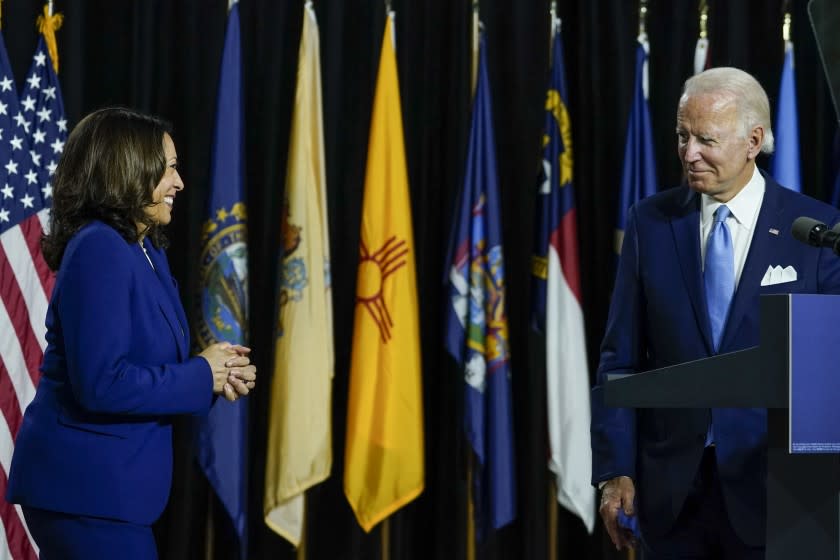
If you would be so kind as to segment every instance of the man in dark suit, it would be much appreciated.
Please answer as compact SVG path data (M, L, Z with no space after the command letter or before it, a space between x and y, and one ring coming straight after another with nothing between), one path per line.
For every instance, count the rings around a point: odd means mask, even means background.
M758 345L760 293L840 293L840 261L828 250L807 249L792 238L789 227L796 218L804 215L834 225L840 217L834 208L784 188L755 166L759 152L772 153L773 143L768 96L751 75L734 68L714 68L688 79L679 102L676 130L685 183L641 201L630 209L598 372L599 386L608 374L644 371ZM636 545L634 537L617 524L618 511L638 516L644 559L675 558L764 558L766 503L766 409L608 409L594 402L592 423L593 483L602 489L600 513L616 548Z

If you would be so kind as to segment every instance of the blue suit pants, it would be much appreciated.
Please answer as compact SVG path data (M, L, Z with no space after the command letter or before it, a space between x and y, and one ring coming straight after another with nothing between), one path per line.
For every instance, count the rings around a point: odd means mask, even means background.
M39 547L41 560L88 560L92 559L145 560L156 560L158 556L153 533L151 527L114 520L80 516L26 507L22 507L29 531Z

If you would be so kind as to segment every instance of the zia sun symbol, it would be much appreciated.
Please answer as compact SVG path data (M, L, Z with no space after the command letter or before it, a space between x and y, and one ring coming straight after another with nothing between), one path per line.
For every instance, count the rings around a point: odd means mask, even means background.
M360 244L361 257L359 267L357 294L357 303L364 305L366 309L375 322L380 332L382 342L387 343L391 337L391 329L394 324L383 295L383 289L386 278L407 264L405 257L409 251L405 240L399 240L394 236L387 240L375 253L371 254L363 241Z

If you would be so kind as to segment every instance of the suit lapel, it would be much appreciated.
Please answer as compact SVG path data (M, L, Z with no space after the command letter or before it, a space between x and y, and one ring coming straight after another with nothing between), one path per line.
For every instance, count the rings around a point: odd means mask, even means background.
M780 242L779 236L771 234L769 230L784 231L784 227L780 220L781 209L779 205L778 192L780 188L773 180L762 173L765 178L765 191L749 250L731 306L721 343L721 348L725 347L728 341L736 332L742 320L747 313L755 311L755 298L759 292L761 279L766 270L770 255L776 252L775 246Z
M709 353L713 354L713 345L703 282L700 258L700 228L699 195L687 188L687 193L681 208L671 220L671 226L682 274L693 309Z
M180 359L185 360L188 356L188 340L186 326L186 321L167 263L162 251L158 250L151 242L145 242L146 249L154 267L154 271L149 268L154 279L152 292L155 292L161 311L169 324L177 345ZM142 260L146 260L144 255Z

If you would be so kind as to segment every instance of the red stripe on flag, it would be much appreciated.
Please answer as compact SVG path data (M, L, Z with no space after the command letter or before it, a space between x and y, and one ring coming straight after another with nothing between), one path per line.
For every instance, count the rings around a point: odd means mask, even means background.
M566 282L582 307L582 297L579 260L577 244L577 234L576 209L571 209L563 216L557 229L551 233L550 243L559 256L561 266Z
M22 413L19 399L6 367L0 358L0 410L5 418L13 439L16 439L22 420Z
M33 215L20 224L25 240L32 258L33 263L48 301L49 300L55 280L55 276L48 266L41 251L40 245L40 241L43 234L43 230L40 219L37 215Z
M38 370L43 356L43 352L29 321L28 309L14 273L4 249L0 244L0 301L4 306L9 316L23 352L24 359L30 376L35 386L37 386L40 375Z
M37 556L22 521L13 505L6 502L4 498L8 482L6 473L0 468L0 515L5 531L8 546L14 560L37 560Z

